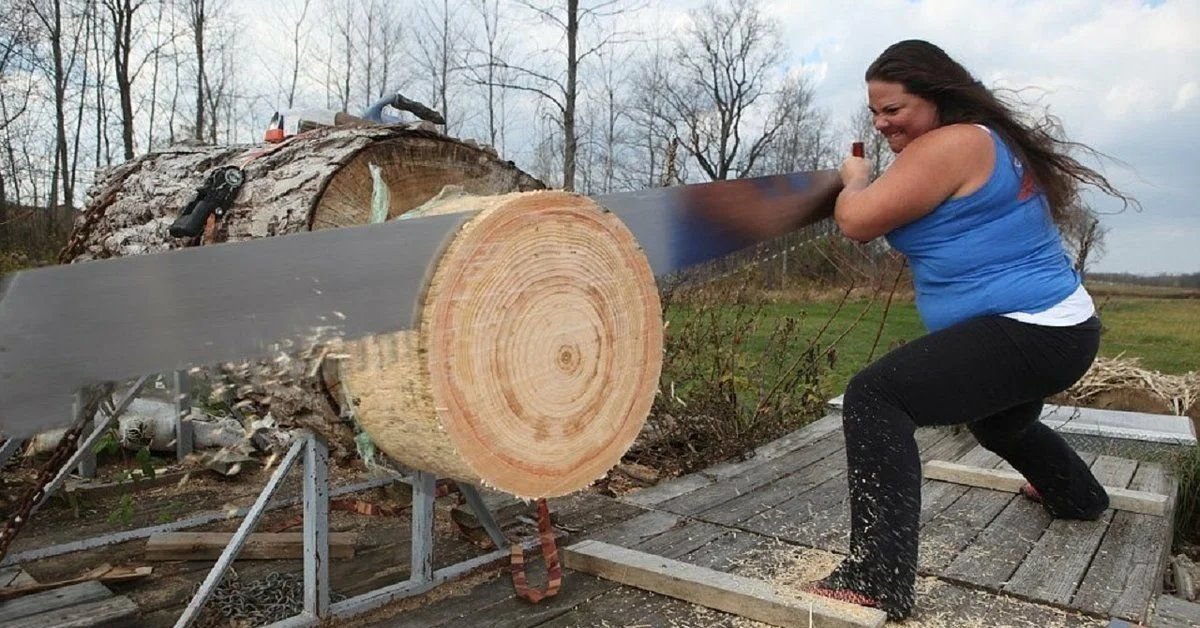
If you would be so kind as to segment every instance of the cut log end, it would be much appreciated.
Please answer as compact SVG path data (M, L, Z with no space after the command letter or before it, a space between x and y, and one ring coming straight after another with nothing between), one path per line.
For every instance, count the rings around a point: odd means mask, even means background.
M649 264L626 226L588 198L560 192L533 192L480 198L470 208L483 210L463 227L435 266L424 303L420 330L357 342L342 377L356 401L359 420L380 448L403 464L491 486L526 499L564 495L587 485L617 463L641 429L657 388L662 358L661 306Z

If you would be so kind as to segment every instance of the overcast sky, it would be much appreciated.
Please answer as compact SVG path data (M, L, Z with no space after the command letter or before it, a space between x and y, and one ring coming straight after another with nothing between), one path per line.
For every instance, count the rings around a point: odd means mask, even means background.
M1106 252L1092 270L1149 274L1200 272L1200 215L1196 185L1200 182L1200 0L780 0L763 2L764 9L781 23L790 71L809 73L815 80L819 102L835 121L848 120L856 108L865 107L863 72L872 59L891 43L908 38L923 38L940 45L989 86L1036 89L1024 92L1028 98L1039 98L1063 122L1069 136L1128 164L1103 164L1110 181L1139 200L1145 209L1117 213L1121 205L1101 196L1092 201L1109 229ZM660 33L683 24L687 11L705 5L700 0L650 0L651 7L637 17L638 28ZM234 0L241 13L262 11L259 0ZM276 34L256 39L256 53L270 46ZM524 167L521 149L510 150L510 157ZM260 19L247 19L252 28L266 27ZM519 37L535 36L531 24ZM407 2L397 2L397 10L410 10Z
M1045 89L1044 99L1072 137L1128 164L1106 164L1110 180L1142 203L1144 211L1116 213L1121 204L1097 197L1094 206L1110 214L1102 218L1109 230L1106 253L1093 270L1137 273L1200 272L1200 107L1200 0L1143 1L1139 0L885 0L832 2L789 0L768 3L771 12L781 20L794 65L805 65L818 78L818 96L831 113L866 105L862 75L867 65L887 46L902 39L922 38L940 45L988 85Z

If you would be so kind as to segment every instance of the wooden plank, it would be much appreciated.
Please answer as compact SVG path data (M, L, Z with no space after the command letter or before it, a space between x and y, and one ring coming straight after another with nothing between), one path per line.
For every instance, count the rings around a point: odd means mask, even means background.
M841 442L841 434L830 434L804 448L746 469L740 475L721 481L679 497L659 503L658 508L681 514L693 514L712 509L741 495L748 493L782 478L786 478L819 461L838 448Z
M973 435L964 427L957 427L927 428L945 434L944 438L929 446L921 448L921 460L936 460L949 461L958 459L975 448L978 444Z
M0 588L15 587L20 587L37 584L37 581L20 567L16 566L0 569Z
M1070 601L1090 564L1114 512L1109 509L1095 521L1054 520L1004 587L1006 592L1037 600L1064 605ZM1135 461L1100 455L1090 470L1103 485L1126 487L1132 478L1137 465Z
M802 428L757 448L753 456L745 461L720 463L708 469L693 473L634 492L620 498L623 502L640 506L652 506L687 494L721 480L739 475L751 468L805 447L830 434L840 431L841 417L837 414L830 414Z
M942 461L933 460L925 463L924 470L926 478L1002 491L1017 492L1026 481L1019 473L995 469L986 469ZM1152 492L1133 490L1118 486L1104 486L1110 497L1110 504L1113 509L1152 515L1162 516L1166 510L1167 495Z
M585 541L563 549L564 566L658 593L778 626L851 627L867 626L881 627L887 616L881 611L834 601L827 598L800 593L795 598L778 595L768 583L595 541Z
M761 513L812 489L831 478L843 476L845 471L845 462L844 449L839 447L820 460L790 475L702 511L696 515L705 520L725 525L739 525Z
M1152 600L1160 585L1160 557L1172 541L1167 532L1168 525L1164 517L1127 512L1117 512L1071 604L1084 611L1141 622L1145 619ZM1156 464L1141 463L1129 487L1161 494L1168 488L1168 481L1161 466Z
M743 461L719 463L705 470L705 473L718 480L722 480L738 476L755 466L801 449L831 434L841 432L842 420L840 414L830 414L802 428L756 448L752 456Z
M922 527L973 489L966 485L936 480L926 477L922 485L922 506L919 520ZM956 461L957 464L989 469L993 468L1003 461L999 456L987 450L980 445L976 445Z
M995 519L966 547L960 552L942 572L944 577L993 590L1001 589L1041 537L1053 520L1043 507L1027 499L1013 499ZM1090 463L1097 458L1094 454L1079 452L1084 461Z
M1167 595L1160 595L1157 600L1154 616L1149 624L1157 628L1194 628L1200 625L1200 604L1189 602L1183 599Z
M586 601L550 622L537 624L537 628L574 628L580 626L710 626L734 626L745 622L732 615L712 610L634 587L619 586L602 595ZM769 538L751 533L732 531L725 533L687 554L683 560L694 565L725 571L742 561L748 551L768 542L777 543ZM584 574L576 574L572 577L591 577Z
M0 602L0 625L25 617L42 613L60 608L104 599L113 596L110 590L99 582L92 580L62 587Z
M102 584L131 581L140 579L150 575L153 569L148 566L123 566L113 567L106 562L74 578L50 582L29 584L18 587L7 587L0 590L0 600L7 600L90 581L97 581Z
M922 526L918 566L922 573L940 574L966 546L1001 513L1015 497L1009 493L977 488L971 488L952 504Z
M1096 628L1104 625L1100 620L1072 611L1030 602L1003 594L971 588L933 577L920 577L917 582L917 608L913 619L905 623L895 624L896 628L901 628L914 623L918 626L936 628L1017 628Z
M87 628L109 626L128 625L129 619L136 616L139 611L137 605L126 596L114 596L104 599L57 609L37 615L28 616L7 624L5 628Z
M172 532L152 535L146 542L144 559L155 561L190 560L209 560L218 558L232 538L232 533L220 532ZM242 560L302 559L303 539L301 532L284 532L280 533L251 533L237 558ZM329 556L336 559L351 558L355 555L356 534L352 533L329 533Z
M845 473L839 472L817 486L813 489L800 494L745 521L742 527L762 534L800 543L811 543L816 533L814 528L810 527L810 522L821 513L838 509L847 496Z
M637 506L653 506L660 503L689 493L703 487L713 484L714 480L703 472L696 472L687 475L630 493L620 498L622 502Z

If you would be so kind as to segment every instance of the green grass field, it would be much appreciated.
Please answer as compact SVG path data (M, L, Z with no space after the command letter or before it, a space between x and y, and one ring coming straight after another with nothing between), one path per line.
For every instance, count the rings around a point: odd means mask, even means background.
M1107 356L1139 357L1145 367L1167 373L1179 374L1200 369L1200 299L1150 298L1127 296L1109 296L1096 298L1105 326L1100 354ZM882 297L863 315L869 301L865 299L847 301L821 338L821 346L827 346L842 334L847 334L835 345L836 361L828 386L831 394L840 394L849 378L866 363L879 328L884 303ZM875 358L900 343L914 339L925 333L911 299L893 301L874 354ZM764 318L779 319L788 316L802 319L802 330L811 337L835 312L837 301L818 300L801 303L779 302L764 307ZM747 344L749 350L763 349L771 325L765 324L759 328L759 335ZM861 314L862 320L854 324Z

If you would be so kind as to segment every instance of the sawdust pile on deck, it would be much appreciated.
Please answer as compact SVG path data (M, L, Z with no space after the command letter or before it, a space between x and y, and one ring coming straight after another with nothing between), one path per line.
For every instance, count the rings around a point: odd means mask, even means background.
M1079 614L1026 602L1010 597L956 587L932 577L921 577L917 583L918 606L914 617L901 623L891 622L887 624L909 628L1071 628L1093 626L1106 626L1105 622ZM748 554L731 570L741 575L760 579L773 584L778 594L797 597L802 586L827 575L842 561L843 556L822 550L792 546L781 542L772 547ZM766 628L768 624L737 617L731 624L739 628Z

